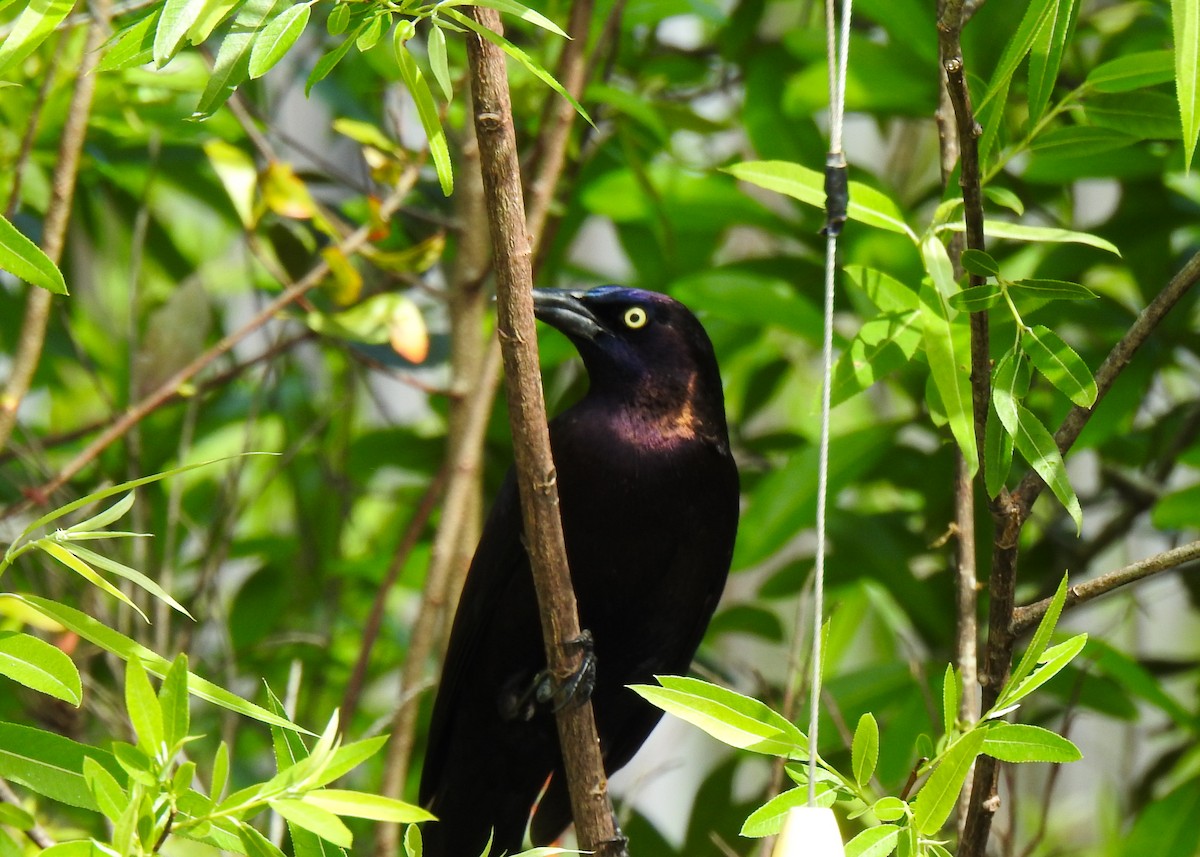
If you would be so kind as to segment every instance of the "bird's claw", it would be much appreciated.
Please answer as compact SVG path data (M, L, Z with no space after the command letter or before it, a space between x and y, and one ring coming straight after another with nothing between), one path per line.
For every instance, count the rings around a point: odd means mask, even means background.
M549 670L544 670L535 677L535 697L539 703L552 703L552 709L555 713L567 707L580 705L590 699L595 686L596 668L596 659L594 651L594 639L590 631L583 629L577 638L563 642L563 646L582 649L582 657L579 665L563 682L558 682Z

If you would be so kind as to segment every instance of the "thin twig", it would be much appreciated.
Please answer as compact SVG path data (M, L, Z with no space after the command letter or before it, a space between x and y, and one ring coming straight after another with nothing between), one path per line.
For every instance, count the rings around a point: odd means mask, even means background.
M100 57L99 49L108 31L109 0L98 0L95 7L66 119L51 185L51 195L45 219L42 250L57 265L61 259L71 213L77 176L96 85L95 69ZM20 405L30 387L43 350L53 294L45 289L31 287L10 375L0 399L0 451L5 448L15 426Z
M1116 589L1145 578L1177 568L1200 558L1200 541L1195 541L1186 545L1160 553L1068 588L1064 610L1087 602ZM1051 599L1047 598L1015 610L1009 630L1014 635L1020 634L1039 622L1049 606Z
M479 142L484 188L488 202L497 287L497 327L507 379L506 388L522 512L550 672L562 681L580 667L581 652L569 643L580 636L578 613L570 580L559 511L557 485L546 422L532 304L532 251L527 230L504 52L490 42L472 33L467 38L476 131ZM560 709L556 718L573 813L581 848L605 855L619 854L625 850L616 835L591 702ZM501 26L497 11L475 6L471 11L478 24L499 33Z
M23 831L30 840L40 848L45 849L56 845L55 841L41 825L35 822L32 826ZM6 803L23 810L21 799L12 789L4 779L0 777L0 803Z

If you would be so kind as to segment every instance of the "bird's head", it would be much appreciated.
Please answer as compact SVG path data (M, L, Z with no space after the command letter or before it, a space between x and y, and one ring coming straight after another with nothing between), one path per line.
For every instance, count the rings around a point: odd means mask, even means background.
M533 291L535 316L564 333L578 349L590 378L590 395L631 404L654 419L685 433L694 432L723 439L727 436L719 371L709 337L695 316L683 304L664 294L615 286L603 286L589 290L537 289Z

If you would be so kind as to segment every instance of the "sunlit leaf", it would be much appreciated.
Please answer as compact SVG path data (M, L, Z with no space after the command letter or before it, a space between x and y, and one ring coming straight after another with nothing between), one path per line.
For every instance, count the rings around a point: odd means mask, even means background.
M1035 762L1066 763L1082 759L1082 754L1074 743L1054 732L1034 725L997 722L987 727L982 752L1001 761L1013 763Z
M80 675L71 658L60 649L32 635L9 631L0 631L0 674L30 688L78 706L82 698L82 688Z
M425 130L430 152L444 195L449 196L453 190L453 170L445 134L437 108L427 82L403 40L398 37L393 40L393 52L405 84L414 100L422 126ZM402 31L398 27L396 33Z
M845 857L888 857L896 848L899 839L900 829L893 825L885 824L865 829L858 834L845 845Z
M28 56L52 33L75 6L74 0L30 0L20 11L0 45L0 77Z
M431 70L445 99L449 102L453 97L453 91L448 62L445 34L439 26L431 26L427 40L427 52Z
M310 19L311 7L308 3L299 3L287 8L270 22L255 39L251 51L248 68L248 74L251 79L259 78L283 58L303 33Z
M934 836L946 821L954 807L971 766L981 751L985 738L985 729L977 728L964 735L947 750L941 761L919 791L912 803L914 817L913 824L919 833L926 836Z
M1200 132L1200 0L1171 0L1172 20L1175 52L1175 79L1185 155L1184 160L1185 168L1189 168Z
M1080 407L1092 407L1097 395L1096 383L1087 365L1078 354L1053 331L1041 324L1024 331L1021 338L1022 347L1032 363L1044 377Z
M870 781L878 762L879 748L879 731L877 722L869 711L861 716L852 741L852 767L855 780L861 788Z
M57 267L41 249L18 230L9 220L0 215L0 270L4 270L23 280L57 294L65 295L68 293L63 276Z

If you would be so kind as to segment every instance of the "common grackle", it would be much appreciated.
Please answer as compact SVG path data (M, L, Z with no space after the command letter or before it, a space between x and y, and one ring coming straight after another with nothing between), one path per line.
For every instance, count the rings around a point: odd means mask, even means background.
M582 626L594 636L595 673L592 700L607 773L627 764L662 714L625 686L687 671L722 591L732 556L738 513L738 475L730 451L719 372L709 338L689 309L665 295L607 285L590 291L535 289L535 315L567 335L581 354L591 383L585 398L549 423L568 558ZM432 718L419 798L440 820L424 827L426 857L478 857L494 828L493 853L519 851L534 800L550 778L530 825L533 842L543 845L560 835L572 819L551 703L539 702L538 684L545 657L528 557L524 548L517 486L510 470L486 522L459 603Z

